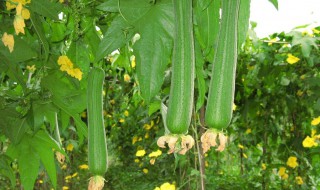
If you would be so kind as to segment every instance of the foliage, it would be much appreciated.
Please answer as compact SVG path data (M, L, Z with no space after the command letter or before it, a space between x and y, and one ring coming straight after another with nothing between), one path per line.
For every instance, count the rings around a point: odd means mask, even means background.
M214 52L214 43L218 33L220 0L194 0L194 24L196 67L195 107L189 132L196 141L195 147L186 155L169 155L157 147L156 140L165 133L160 104L167 104L170 86L170 65L173 43L173 18L171 0L152 1L84 0L71 1L35 0L10 0L0 3L0 118L0 185L5 188L44 189L84 189L90 176L87 163L87 131L86 104L87 76L91 67L102 67L106 73L104 88L104 112L108 149L108 170L105 176L107 189L158 189L175 186L180 189L201 189L201 180L205 180L206 189L320 189L319 172L319 132L320 98L319 53L318 49L320 28L306 30L301 27L289 33L274 34L264 39L257 39L252 27L243 45L238 47L239 51L236 80L235 109L231 125L224 131L228 136L228 146L224 152L209 151L206 155L202 155L199 140L204 127L201 121L207 94ZM240 26L239 30L246 30L246 23ZM270 0L276 7L278 1ZM209 26L203 25L209 21L213 24ZM6 3L13 3L8 10ZM250 6L244 2L243 7Z

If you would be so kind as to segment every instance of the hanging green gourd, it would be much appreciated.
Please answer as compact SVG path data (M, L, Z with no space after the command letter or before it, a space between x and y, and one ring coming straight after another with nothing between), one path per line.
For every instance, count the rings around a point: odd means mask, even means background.
M205 122L209 129L202 135L201 139L203 151L207 153L211 146L218 146L217 151L222 151L224 150L227 139L221 131L230 124L232 116L234 97L235 81L235 77L238 49L237 45L238 41L238 19L240 3L240 0L222 0L222 14L218 39L213 62L212 67L211 79L210 83L205 115ZM217 137L219 140L219 147L216 141Z
M88 154L89 170L94 176L90 178L88 190L101 190L104 185L104 175L107 169L107 152L106 137L103 116L103 84L105 77L105 72L100 68L92 68L88 76L87 99L88 136Z
M193 106L194 92L194 78L195 62L194 49L192 7L192 0L173 0L174 22L175 29L174 36L174 43L172 61L172 72L171 85L169 99L168 110L165 122L166 122L166 126L170 134L164 136L159 138L158 143L159 147L165 148L165 143L168 143L170 149L168 153L178 152L183 155L193 146L194 142L193 138L189 135L186 135L190 124Z

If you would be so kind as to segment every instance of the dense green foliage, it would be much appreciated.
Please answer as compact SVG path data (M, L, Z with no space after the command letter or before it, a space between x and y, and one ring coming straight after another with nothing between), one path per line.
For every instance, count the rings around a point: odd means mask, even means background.
M214 54L214 43L218 33L220 0L193 0L196 71L194 108L189 133L196 141L194 148L185 155L169 155L157 147L156 140L165 133L161 103L167 105L170 88L170 73L174 28L172 3L168 0L146 1L136 0L124 1L120 0L96 1L82 0L72 1L30 0L18 11L14 8L7 10L6 1L0 4L0 186L9 189L55 189L86 189L88 180L91 175L88 169L87 126L87 95L88 73L91 67L101 67L105 72L103 114L108 146L108 171L104 176L106 180L105 189L154 189L161 186L174 187L181 189L228 189L319 189L320 162L319 148L315 142L319 142L320 89L319 28L307 30L302 27L290 33L274 34L264 39L257 39L252 27L249 32L243 45L239 47L235 89L235 109L231 123L224 131L228 138L228 145L223 153L211 150L203 156L199 139L205 128L203 124L204 112ZM240 10L249 5L247 1L241 1ZM24 35L21 28L21 19L25 22ZM26 14L24 9L30 10L30 19ZM276 6L277 0L269 0ZM10 34L14 39L13 47ZM237 37L244 39L246 35ZM241 16L248 17L248 13Z

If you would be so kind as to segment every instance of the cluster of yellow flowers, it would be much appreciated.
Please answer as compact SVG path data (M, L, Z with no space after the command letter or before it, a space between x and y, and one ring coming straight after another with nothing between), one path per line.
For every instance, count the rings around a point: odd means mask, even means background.
M154 190L176 190L175 184L173 183L171 184L167 182L163 183L160 187L156 187Z
M154 151L150 153L149 153L148 157L150 158L150 164L153 165L154 165L155 162L157 157L160 157L158 156L162 155L162 151L158 149L159 150ZM138 150L136 153L136 157L141 157L145 156L146 152L143 148L142 150ZM138 159L135 160L136 164L137 163L141 161Z
M291 168L295 169L298 165L297 158L294 156L290 156L287 161L286 164ZM283 167L280 167L278 173L281 178L281 179L285 180L288 179L289 175L286 172L287 168L286 170L286 167L281 166ZM301 176L297 176L296 178L295 176L295 181L298 185L302 185L304 183L302 178Z
M31 0L9 0L11 1L6 1L6 9L9 10L16 9L16 13L13 24L14 26L16 35L18 35L20 33L25 34L24 27L25 29L25 24L24 20L26 20L30 18L30 13L28 9L23 6L31 2ZM6 31L2 37L2 41L5 46L9 48L10 54L14 49L14 38L12 34L7 34L7 32Z
M314 147L318 146L318 142L317 144L316 140L320 139L320 134L318 135L316 135L317 132L314 128L311 133L311 136L312 137L308 136L304 139L302 143L303 147L308 148ZM320 122L320 116L316 117L318 118L315 118L311 121L311 125L315 126L319 124Z
M67 56L63 55L65 56L60 56L58 59L58 64L60 65L60 69L61 71L65 71L71 76L79 80L79 82L82 78L82 74L83 74L81 70L78 68L73 68L73 64L70 59Z

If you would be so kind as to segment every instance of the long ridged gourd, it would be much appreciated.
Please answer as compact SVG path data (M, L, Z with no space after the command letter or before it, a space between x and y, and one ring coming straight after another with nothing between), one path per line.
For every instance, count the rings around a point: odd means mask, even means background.
M192 110L193 106L194 90L194 72L195 68L194 46L192 14L192 0L173 0L174 20L175 31L174 34L174 44L172 60L172 74L168 108L166 123L167 123L167 127L172 134L185 134L188 130L191 120Z
M103 117L103 84L105 77L105 72L100 68L92 68L88 76L87 99L87 107L88 129L88 156L89 168L90 172L96 175L104 176L107 169L107 153L106 136Z
M240 0L222 0L222 15L219 34L213 62L212 67L211 79L209 88L209 92L207 101L205 117L205 122L209 128L221 129L226 128L230 124L232 116L232 111L234 98L235 82L235 78L237 59L237 35L238 37L237 30L238 17L240 2Z

